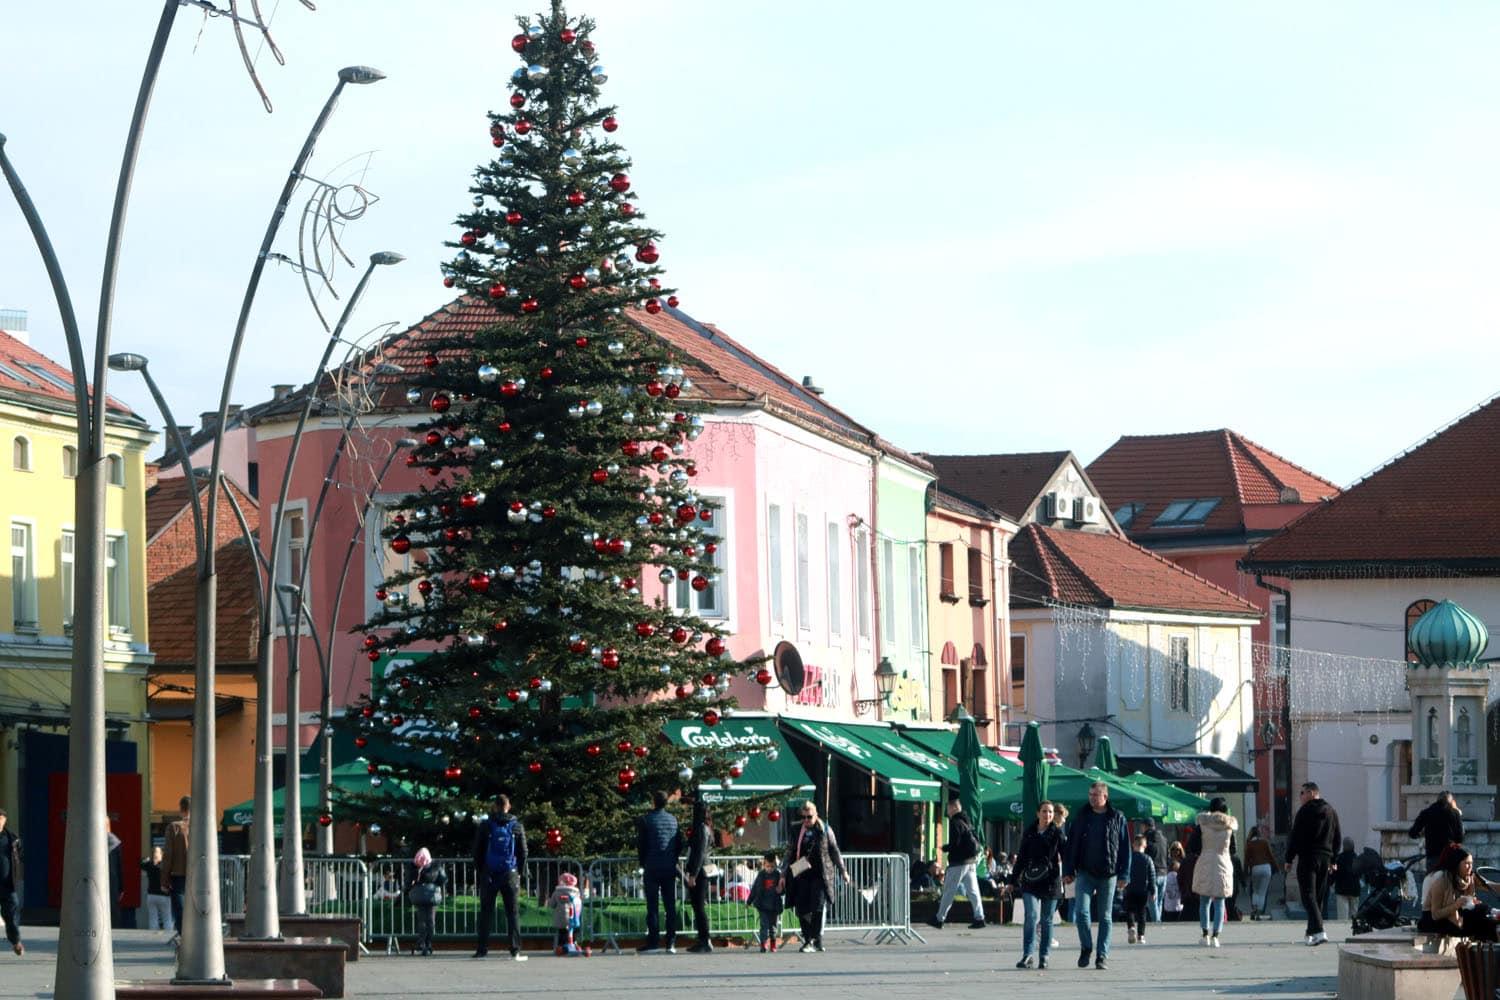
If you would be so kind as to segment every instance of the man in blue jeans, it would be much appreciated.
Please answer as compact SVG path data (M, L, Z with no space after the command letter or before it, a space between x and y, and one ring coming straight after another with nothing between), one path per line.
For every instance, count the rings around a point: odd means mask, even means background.
M1143 821L1138 832L1147 838L1146 852L1151 858L1156 871L1155 884L1155 895L1148 903L1148 919L1161 923L1166 876L1169 871L1166 838L1160 829L1148 818Z
M677 821L666 809L668 797L662 790L653 793L653 809L640 819L637 833L638 860L642 869L647 909L647 940L638 950L642 955L661 952L675 953L676 915L676 879L682 840ZM664 901L666 918L665 948L660 947L662 941L659 919L659 907Z
M1066 852L1063 858L1064 882L1073 882L1076 890L1075 915L1081 950L1078 967L1086 969L1095 951L1089 923L1096 908L1100 925L1095 969L1106 970L1112 923L1112 911L1116 881L1127 874L1131 852L1127 819L1123 814L1108 804L1108 785L1096 781L1089 789L1089 807L1075 814L1069 832Z

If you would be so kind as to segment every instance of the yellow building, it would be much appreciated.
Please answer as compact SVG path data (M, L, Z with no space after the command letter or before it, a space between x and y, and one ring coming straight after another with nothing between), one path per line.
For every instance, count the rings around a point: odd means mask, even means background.
M0 570L0 801L27 846L22 906L33 912L56 909L67 784L67 741L71 677L76 431L70 370L30 348L24 333L0 331L0 520L6 528L10 558ZM139 882L134 870L144 837L143 807L148 793L146 671L152 660L147 636L144 457L155 436L145 421L121 404L110 403L106 431L108 478L106 558L107 622L105 664L107 793L112 832L119 837L126 907L138 906Z

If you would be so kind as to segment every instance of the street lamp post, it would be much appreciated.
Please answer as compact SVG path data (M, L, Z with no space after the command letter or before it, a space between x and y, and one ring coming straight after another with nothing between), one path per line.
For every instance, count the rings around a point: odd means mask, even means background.
M1079 755L1079 767L1084 768L1090 755L1094 752L1097 742L1097 735L1089 722L1085 721L1077 735L1077 743Z

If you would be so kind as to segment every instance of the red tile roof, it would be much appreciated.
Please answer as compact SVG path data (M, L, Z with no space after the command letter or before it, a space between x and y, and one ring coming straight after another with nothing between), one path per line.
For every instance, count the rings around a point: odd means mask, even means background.
M146 536L148 543L165 527L180 515L190 518L188 481L185 475L159 479L146 493ZM249 526L253 532L259 525L259 510L257 501L242 490L231 480L226 479L227 488L232 489ZM230 518L234 535L238 535L240 530L229 505L221 503L219 519ZM201 498L206 488L206 481L199 480L198 491Z
M0 394L25 401L43 402L71 412L74 403L72 370L47 357L13 335L0 330ZM111 396L107 401L107 409L115 417L141 419L123 404ZM63 385L54 384L51 378L60 381Z
M1033 523L1024 527L1010 543L1012 605L1019 607L1045 606L1049 602L1107 608L1153 610L1261 618L1262 612L1257 607L1141 546L1114 535L1053 528Z
M981 455L923 455L933 466L943 487L1003 512L1011 517L1024 519L1031 505L1060 466L1071 457L1070 451Z
M1296 465L1232 430L1221 429L1180 434L1123 436L1086 468L1089 476L1112 511L1118 512L1127 504L1144 504L1124 526L1130 537L1150 543L1159 538L1233 534L1279 527L1316 502L1339 493L1337 485ZM1202 522L1178 526L1154 525L1156 520L1173 501L1213 499L1220 500ZM1246 510L1255 507L1279 507L1279 512Z
M1447 575L1466 568L1493 573L1500 569L1500 448L1500 398L1496 396L1346 490L1339 497L1312 510L1281 533L1250 550L1245 566L1273 570L1286 575L1313 575L1349 563L1403 565L1403 575L1432 572Z
M218 578L216 639L217 661L223 666L242 666L255 663L258 637L258 616L255 596L256 576L253 555L243 541L220 546L217 557ZM192 666L195 662L196 612L196 569L190 565L151 587L148 594L148 612L150 644L156 658L154 670Z

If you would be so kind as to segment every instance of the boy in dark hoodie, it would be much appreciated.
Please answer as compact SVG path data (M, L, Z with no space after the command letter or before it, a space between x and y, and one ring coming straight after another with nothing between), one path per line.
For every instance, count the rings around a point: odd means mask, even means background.
M784 906L785 885L776 852L772 850L764 852L762 866L754 880L747 903L759 912L760 924L757 936L761 953L777 951L777 929Z
M1146 914L1156 893L1156 868L1151 855L1147 852L1148 838L1139 834L1134 839L1128 874L1128 879L1124 893L1124 907L1130 943L1145 943L1145 926Z

